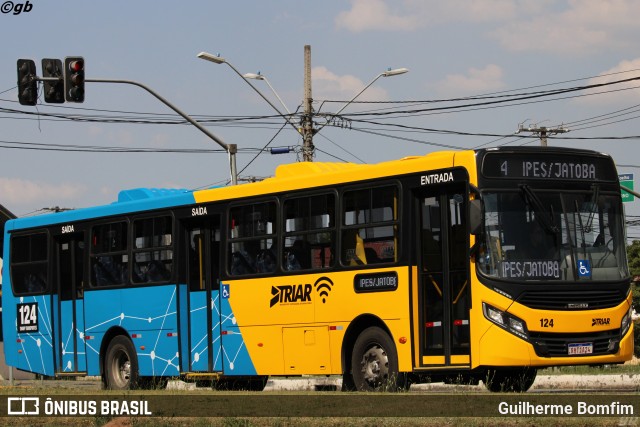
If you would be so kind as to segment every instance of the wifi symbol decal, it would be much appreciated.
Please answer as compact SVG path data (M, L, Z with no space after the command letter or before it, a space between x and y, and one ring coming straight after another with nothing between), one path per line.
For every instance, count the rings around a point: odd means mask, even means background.
M332 290L333 284L332 280L330 278L323 276L318 279L314 284L314 287L322 299L323 305L326 301L326 299L329 295L329 292Z

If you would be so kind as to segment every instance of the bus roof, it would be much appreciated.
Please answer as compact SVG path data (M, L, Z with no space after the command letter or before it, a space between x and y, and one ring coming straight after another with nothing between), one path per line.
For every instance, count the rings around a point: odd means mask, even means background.
M135 212L139 212L175 206L194 204L193 191L184 189L137 188L137 189L124 190L119 193L117 201L107 205L69 210L61 212L51 213L30 217L15 219L7 222L6 230L22 229L54 224L60 224L99 217L104 217Z

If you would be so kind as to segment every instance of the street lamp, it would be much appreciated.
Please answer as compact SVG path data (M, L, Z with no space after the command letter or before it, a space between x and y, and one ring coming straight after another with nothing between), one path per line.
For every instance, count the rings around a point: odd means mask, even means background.
M368 84L357 94L350 100L337 112L333 115L337 115L341 112L358 97L367 89L381 77L389 77L403 74L409 71L407 68L389 69L379 74Z
M199 58L217 64L221 64L225 63L237 74L257 93L281 116L285 118L290 125L292 126L298 131L297 127L271 102L252 84L249 82L248 78L244 76L229 62L225 58L211 54L206 52L201 52L196 56ZM278 98L282 104L282 101L278 95ZM273 90L270 84L271 89Z
M332 114L334 116L338 115L349 105L367 89L381 77L389 77L404 74L410 71L406 68L401 68L393 69L389 68L389 69L379 74L359 92L350 100L341 107L336 113ZM316 133L320 131L324 127L329 123L327 122L318 129Z
M318 132L330 122L328 121L318 129L313 129L311 101L311 87L310 46L305 45L305 103L304 114L302 120L302 125L300 129L290 120L291 113L264 75L252 73L242 74L230 63L225 58L205 52L200 52L196 57L218 64L225 63L248 84L282 117L298 132L303 135L303 152L305 161L312 161L313 147L313 135ZM337 116L360 95L376 81L381 77L390 77L406 73L410 70L406 68L401 68L393 69L389 69L379 74L351 99L340 108L333 116ZM264 80L287 112L288 117L281 113L279 109L264 96L254 85L249 82L249 79L260 80Z
M265 76L259 72L257 74L255 73L246 73L242 76L246 79L252 79L265 81L266 83L277 98L281 104L285 109L290 116L292 114L291 113L281 98L277 93L273 87Z

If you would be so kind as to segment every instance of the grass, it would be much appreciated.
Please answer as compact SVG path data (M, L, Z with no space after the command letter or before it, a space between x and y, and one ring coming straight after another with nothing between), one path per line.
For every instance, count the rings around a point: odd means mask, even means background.
M526 417L516 418L491 417L435 418L431 417L411 418L337 418L333 417L311 418L271 418L267 417L253 418L128 418L122 417L112 419L98 417L85 419L73 418L53 418L49 419L19 418L2 419L5 426L42 426L46 427L63 425L68 426L107 427L179 427L183 426L212 427L265 427L269 426L290 427L375 427L460 426L491 427L497 426L520 427L573 426L580 427L585 425L598 427L619 426L637 426L640 421L637 417L627 419L618 417L606 418L566 418L562 419Z
M634 357L632 360L623 364L615 365L589 366L590 365L572 366L566 366L542 369L538 371L538 375L605 375L628 374L626 375L640 374L640 359Z

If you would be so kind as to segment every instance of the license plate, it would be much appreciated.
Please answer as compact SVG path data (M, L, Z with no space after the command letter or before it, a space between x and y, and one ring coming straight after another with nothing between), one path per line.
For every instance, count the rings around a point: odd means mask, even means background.
M593 343L570 343L572 344L568 344L568 354L571 355L575 355L592 354L593 352Z

